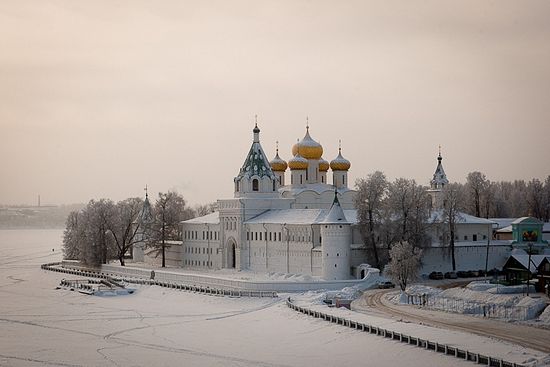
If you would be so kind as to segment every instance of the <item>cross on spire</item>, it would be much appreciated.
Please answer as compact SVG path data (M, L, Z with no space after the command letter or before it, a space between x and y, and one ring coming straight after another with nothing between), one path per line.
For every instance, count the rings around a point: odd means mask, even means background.
M276 152L278 155L279 144L278 139L276 142Z
M306 129L309 130L309 118L306 114Z
M144 190L146 194L146 198L148 198L148 188L146 183Z
M341 139L339 139L339 153L341 153Z

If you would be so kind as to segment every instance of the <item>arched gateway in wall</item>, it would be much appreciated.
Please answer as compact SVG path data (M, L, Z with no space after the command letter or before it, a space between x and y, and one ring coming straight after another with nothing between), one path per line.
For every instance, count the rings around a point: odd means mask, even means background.
M233 238L229 238L226 244L225 251L226 262L225 260L225 267L233 269L236 268L236 242Z

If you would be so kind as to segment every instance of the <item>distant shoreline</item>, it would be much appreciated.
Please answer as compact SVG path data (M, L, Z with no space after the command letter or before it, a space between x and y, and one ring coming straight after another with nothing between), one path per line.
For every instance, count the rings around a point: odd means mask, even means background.
M61 226L59 227L37 227L39 226L34 227L30 226L12 227L4 227L0 226L0 230L64 230L65 228Z

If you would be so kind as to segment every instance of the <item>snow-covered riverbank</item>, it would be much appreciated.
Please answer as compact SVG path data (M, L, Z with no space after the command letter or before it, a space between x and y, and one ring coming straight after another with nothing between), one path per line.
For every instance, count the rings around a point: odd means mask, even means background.
M0 248L4 256L0 261L0 324L3 331L0 335L0 365L17 366L67 365L76 366L103 366L108 365L131 366L171 365L216 366L311 366L330 365L353 366L367 363L373 366L399 365L405 362L410 366L466 366L471 364L410 346L393 342L304 316L287 308L282 295L280 299L256 299L207 296L152 286L139 287L134 295L114 297L95 297L55 288L66 275L39 270L39 264L61 260L60 245L62 231L0 231Z

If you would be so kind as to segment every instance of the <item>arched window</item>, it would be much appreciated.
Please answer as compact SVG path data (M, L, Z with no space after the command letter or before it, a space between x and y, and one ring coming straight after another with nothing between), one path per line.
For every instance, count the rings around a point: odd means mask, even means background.
M256 179L255 178L252 182L252 187L253 191L259 191L259 181Z
M273 191L277 190L276 189L276 182L277 181L273 180Z

